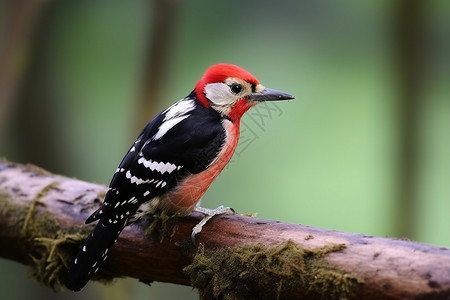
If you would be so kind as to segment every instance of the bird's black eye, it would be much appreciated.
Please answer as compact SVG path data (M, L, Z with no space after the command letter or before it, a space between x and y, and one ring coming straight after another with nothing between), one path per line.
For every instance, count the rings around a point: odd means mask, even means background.
M235 83L231 85L230 88L233 93L236 94L240 93L242 89L242 86L239 84Z

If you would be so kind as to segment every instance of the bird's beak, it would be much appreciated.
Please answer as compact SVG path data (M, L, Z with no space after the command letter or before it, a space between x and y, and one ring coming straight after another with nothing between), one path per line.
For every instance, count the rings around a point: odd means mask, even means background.
M284 92L273 89L267 88L263 88L265 89L260 92L256 92L251 94L248 98L249 100L256 101L275 101L284 100L295 99L295 96L292 95Z

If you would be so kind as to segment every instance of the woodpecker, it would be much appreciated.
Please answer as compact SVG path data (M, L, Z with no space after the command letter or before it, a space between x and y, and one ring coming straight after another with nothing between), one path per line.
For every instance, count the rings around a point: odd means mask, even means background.
M206 221L215 214L224 212L228 209L220 206L217 211L200 208L197 204L210 185L230 160L238 144L240 120L244 113L259 102L294 99L292 95L265 87L249 72L237 66L229 64L217 64L208 68L191 93L156 116L146 125L119 165L113 176L103 204L86 220L86 224L99 220L97 225L89 235L72 264L67 276L66 287L77 292L83 288L105 260L109 251L125 226L131 224L144 214L154 212L157 207L186 214L196 210L206 213L205 218L193 230L193 235L199 232Z

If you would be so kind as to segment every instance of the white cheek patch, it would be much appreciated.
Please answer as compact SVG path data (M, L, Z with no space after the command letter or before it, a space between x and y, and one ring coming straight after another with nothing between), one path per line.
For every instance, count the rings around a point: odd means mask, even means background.
M230 91L230 87L226 84L222 83L211 83L206 85L204 89L206 97L212 102L218 105L227 105L232 103L238 100L238 96L234 94Z

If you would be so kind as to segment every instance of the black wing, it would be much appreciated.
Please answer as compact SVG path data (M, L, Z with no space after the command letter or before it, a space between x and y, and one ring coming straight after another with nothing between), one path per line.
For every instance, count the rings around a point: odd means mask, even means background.
M128 221L134 214L141 204L171 189L187 175L201 172L207 168L217 156L222 148L226 133L221 123L221 116L212 110L205 108L192 99L192 95L179 101L175 105L164 111L149 122L123 159L112 179L102 207L95 212L87 219L86 223L100 220L85 242L71 266L67 278L66 285L69 289L77 291L82 289L98 269L101 262L106 260L108 251L113 245Z
M112 223L116 220L129 219L141 204L170 190L187 175L194 174L204 171L218 155L225 139L225 131L220 121L222 116L210 109L206 109L194 102L196 107L185 114L176 115L183 120L174 125L159 138L155 138L161 131L161 127L174 119L167 118L166 116L170 109L163 112L153 119L145 128L118 167L112 179L102 207L89 217L85 223L89 223L101 218L107 218ZM180 101L189 101L189 98L185 99Z

